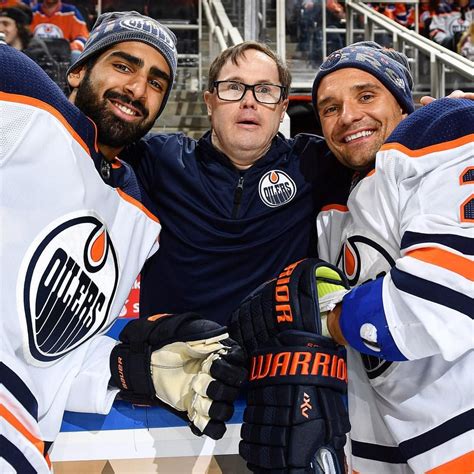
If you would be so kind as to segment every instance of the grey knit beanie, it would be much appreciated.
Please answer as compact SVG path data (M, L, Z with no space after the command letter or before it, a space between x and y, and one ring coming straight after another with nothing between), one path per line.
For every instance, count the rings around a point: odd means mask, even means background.
M159 51L165 58L170 68L171 80L167 91L158 114L160 115L167 101L176 76L177 60L176 37L167 27L161 24L156 20L134 11L118 12L105 13L99 16L80 56L68 69L67 74L75 70L93 56L103 52L115 44L127 41L139 41L147 44Z

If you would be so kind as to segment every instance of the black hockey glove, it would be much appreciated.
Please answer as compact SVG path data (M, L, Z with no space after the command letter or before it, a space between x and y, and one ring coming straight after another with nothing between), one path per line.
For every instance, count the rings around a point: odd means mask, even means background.
M146 319L142 318L134 320L127 324L119 336L121 343L115 346L111 353L110 364L113 384L121 389L121 398L140 405L161 405L189 422L193 433L198 435L205 434L214 439L220 439L226 430L225 423L233 414L233 402L237 398L240 386L247 376L242 349L227 335L227 328L212 321L206 320L194 313L186 313L177 315L157 315Z
M336 267L317 259L306 259L286 267L276 280L265 283L250 295L232 315L230 327L230 335L242 345L250 359L250 368L248 397L241 434L240 453L252 471L258 473L343 473L345 434L351 429L342 396L347 387L347 370L343 350L328 337L322 336L324 313L333 308L348 290L348 284L344 275Z

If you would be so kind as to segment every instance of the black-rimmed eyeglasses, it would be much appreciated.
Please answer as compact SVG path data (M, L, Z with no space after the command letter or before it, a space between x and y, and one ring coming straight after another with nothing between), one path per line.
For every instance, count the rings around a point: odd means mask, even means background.
M218 98L225 101L240 101L244 96L247 90L251 90L256 101L265 104L275 104L279 103L286 90L285 86L263 83L251 85L235 81L214 81L213 85L216 89Z

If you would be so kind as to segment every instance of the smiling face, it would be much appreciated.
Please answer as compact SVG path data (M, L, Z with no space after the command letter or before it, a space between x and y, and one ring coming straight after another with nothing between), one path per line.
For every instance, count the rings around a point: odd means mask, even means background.
M320 83L317 93L317 110L321 121L323 133L329 147L341 163L355 170L363 170L371 166L375 159L376 153L400 121L405 117L400 106L394 97L382 83L372 75L359 69L351 68L343 68L325 76Z
M244 169L250 166L267 152L283 118L288 104L288 99L281 100L278 104L264 104L257 102L251 90L247 90L243 98L239 101L231 102L218 99L216 88L212 91L205 92L204 97L212 126L212 143L230 159L237 168ZM281 85L277 66L273 59L262 52L254 49L247 49L238 60L238 64L234 64L229 58L220 71L217 80L221 81L226 80L239 82L252 85L263 83Z
M17 47L17 43L19 43L18 33L18 29L15 20L9 17L5 16L0 16L0 32L5 34L5 40L7 44L17 48L20 50L21 44Z
M75 88L70 99L87 115L95 122L98 130L98 141L102 152L107 155L111 154L115 156L126 145L138 139L148 132L154 123L169 85L170 77L170 69L165 59L155 48L137 41L117 43L99 56L90 70L85 65L69 74L68 79L71 86Z

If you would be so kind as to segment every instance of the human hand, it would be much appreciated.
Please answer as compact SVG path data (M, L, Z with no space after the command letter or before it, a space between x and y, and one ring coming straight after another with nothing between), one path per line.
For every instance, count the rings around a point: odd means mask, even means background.
M447 97L452 98L462 98L467 99L474 100L474 92L465 92L461 90L454 90L454 91L450 93ZM436 99L430 96L423 96L420 100L420 105L425 106L436 100Z

